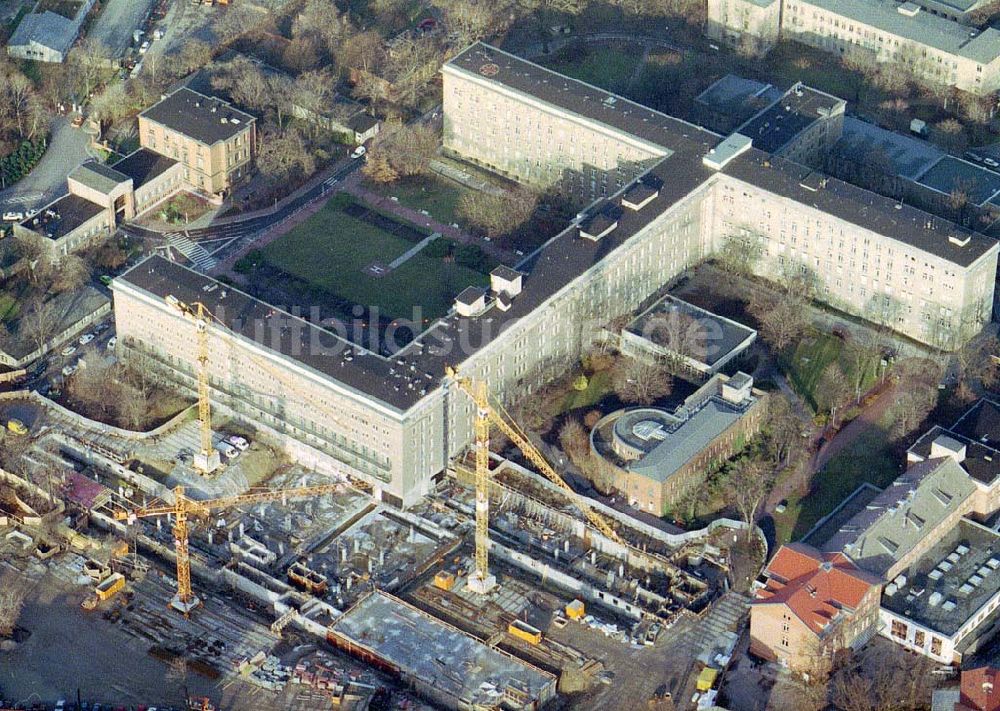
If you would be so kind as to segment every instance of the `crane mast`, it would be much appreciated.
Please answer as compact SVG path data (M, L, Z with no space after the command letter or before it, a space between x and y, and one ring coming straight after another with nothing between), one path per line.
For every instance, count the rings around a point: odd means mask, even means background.
M189 539L189 520L191 516L206 516L213 510L236 505L252 504L280 500L284 502L291 498L306 498L335 492L342 488L343 484L328 484L287 489L254 491L240 495L206 500L196 500L186 496L184 486L178 486L173 489L175 503L143 507L132 511L116 510L113 517L117 520L127 520L130 525L138 518L172 516L174 520L172 531L174 538L178 590L170 605L187 616L201 602L192 590L191 581Z
M490 482L489 459L489 433L491 424L495 426L509 438L543 475L560 487L594 527L610 540L621 542L620 538L604 517L592 509L560 476L512 419L490 401L487 382L460 376L456 369L448 367L446 373L470 397L477 409L475 424L476 498L475 570L469 580L469 588L477 592L489 592L496 584L495 576L490 575L488 567L489 535L489 494Z
M220 465L220 454L213 448L212 438L209 381L209 325L213 316L206 306L199 301L188 305L169 295L165 300L185 317L195 321L197 334L197 376L200 448L193 461L194 468L202 475L213 473Z

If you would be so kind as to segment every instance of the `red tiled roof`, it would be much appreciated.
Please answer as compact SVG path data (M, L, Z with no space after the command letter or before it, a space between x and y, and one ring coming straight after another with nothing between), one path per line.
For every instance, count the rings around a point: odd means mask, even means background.
M986 666L962 672L960 685L961 703L976 711L1000 711L1000 669Z
M782 546L767 568L768 582L766 587L758 591L755 604L784 604L818 636L841 610L854 610L860 605L865 595L881 583L878 579L860 570L840 552L823 553L807 545L797 543Z

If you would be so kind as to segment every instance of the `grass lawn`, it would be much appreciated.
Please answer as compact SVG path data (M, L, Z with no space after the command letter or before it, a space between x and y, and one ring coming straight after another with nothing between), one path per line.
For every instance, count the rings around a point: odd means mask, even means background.
M779 365L788 378L793 387L808 403L814 411L825 410L827 405L825 396L821 389L821 382L824 370L832 363L839 361L841 371L848 382L854 384L855 365L848 356L844 341L834 335L812 331L795 346L783 353L779 359ZM877 376L878 364L873 360L864 376L861 389L862 393L872 386Z
M400 204L415 210L427 210L434 219L441 223L450 224L457 222L457 210L458 202L469 189L452 181L434 176L406 179L391 185L372 184L365 186L385 197L397 197Z
M424 319L435 319L448 311L455 295L469 285L487 286L488 277L478 271L418 254L382 277L371 276L363 270L374 262L386 265L415 245L411 242L343 211L350 201L342 198L331 200L318 212L284 236L263 248L264 259L269 265L350 302L379 308L381 314L390 318L412 318L414 306L421 306Z
M4 323L13 320L17 315L19 310L18 305L18 299L13 295L9 293L0 293L0 323Z
M824 516L832 511L862 483L868 482L880 488L887 486L902 470L899 457L888 441L887 432L889 424L888 420L862 434L852 445L832 459L814 478L810 491L805 496L795 495L789 497L786 512L774 516L777 542L781 544L801 538Z
M612 375L610 370L604 370L593 374L589 380L587 389L580 391L571 388L564 401L560 412L566 412L581 408L592 407L602 400L612 389Z
M543 60L544 64L553 70L616 93L624 92L642 57L642 48L637 45L623 44L610 46L573 46L556 53L550 58Z

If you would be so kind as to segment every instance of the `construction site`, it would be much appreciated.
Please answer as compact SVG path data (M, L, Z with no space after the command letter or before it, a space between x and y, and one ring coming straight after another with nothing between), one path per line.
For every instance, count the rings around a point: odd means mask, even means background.
M725 518L702 530L685 532L648 523L575 493L489 393L487 384L449 370L449 378L475 403L475 443L452 464L418 505L405 510L380 502L367 484L294 464L268 433L212 413L205 336L210 318L199 305L176 307L199 325L198 404L154 432L138 435L93 426L67 412L35 404L23 475L3 474L24 493L0 523L11 560L27 560L36 578L51 574L63 580L69 605L113 625L158 661L200 677L206 700L238 708L359 708L388 693L400 709L426 704L452 709L629 708L692 698L700 672L725 666L745 618L748 598L730 591L730 551L741 537L758 533ZM490 431L500 431L524 456L515 462L490 452ZM253 703L241 699L249 688Z

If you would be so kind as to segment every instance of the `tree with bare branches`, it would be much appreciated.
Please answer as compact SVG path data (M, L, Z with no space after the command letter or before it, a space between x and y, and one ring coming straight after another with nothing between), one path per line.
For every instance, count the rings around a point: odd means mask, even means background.
M672 391L672 376L668 369L659 364L645 362L639 359L623 358L616 366L613 379L615 393L625 402L643 405L649 405L666 396Z
M0 637L11 637L19 621L30 586L28 580L15 571L8 570L0 574Z

